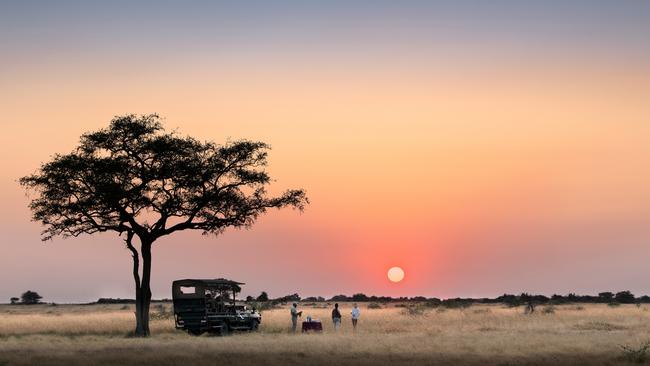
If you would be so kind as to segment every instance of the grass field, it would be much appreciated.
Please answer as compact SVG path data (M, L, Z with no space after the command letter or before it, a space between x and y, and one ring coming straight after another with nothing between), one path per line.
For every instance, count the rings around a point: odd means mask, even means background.
M350 304L343 304L344 324L339 334L334 332L329 316L330 309L306 305L301 306L304 314L324 320L324 334L289 334L290 321L288 307L264 311L262 326L257 333L238 333L226 337L206 336L194 337L174 329L173 318L169 316L171 304L153 305L152 337L148 339L129 338L128 334L133 326L133 307L121 305L45 305L23 306L0 305L0 365L104 365L127 364L152 365L291 365L298 364L321 365L381 365L385 364L474 365L495 364L499 365L596 364L600 365L629 364L643 359L643 352L624 352L621 344L637 349L650 338L650 306L623 305L615 307L604 305L564 305L547 308L540 306L533 315L523 315L523 308L509 308L499 305L476 305L463 309L420 309L413 314L392 304L376 309L369 309L366 304L361 304L362 316L356 334L352 332L349 316Z

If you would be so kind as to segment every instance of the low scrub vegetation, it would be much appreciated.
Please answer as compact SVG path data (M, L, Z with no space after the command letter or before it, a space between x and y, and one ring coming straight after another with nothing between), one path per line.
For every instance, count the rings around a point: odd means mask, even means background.
M648 358L648 352L650 349L650 341L646 341L637 347L632 346L622 345L620 347L622 351L622 358L630 362L637 363L645 363Z

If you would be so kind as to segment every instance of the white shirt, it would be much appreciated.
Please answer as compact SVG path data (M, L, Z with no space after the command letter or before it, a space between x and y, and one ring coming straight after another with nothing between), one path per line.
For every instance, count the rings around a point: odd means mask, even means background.
M359 319L360 315L360 309L357 307L353 307L351 313L352 319Z

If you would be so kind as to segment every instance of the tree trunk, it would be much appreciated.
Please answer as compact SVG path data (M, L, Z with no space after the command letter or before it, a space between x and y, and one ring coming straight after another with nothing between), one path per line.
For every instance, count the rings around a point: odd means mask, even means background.
M135 336L140 337L147 337L150 335L149 324L149 310L151 294L149 289L143 285L138 289L136 291L136 325Z
M150 335L149 326L149 307L151 298L150 283L151 257L151 243L143 241L141 241L141 249L143 264L143 273L142 280L139 273L140 261L140 256L138 252L132 244L133 233L129 232L126 240L127 248L131 251L133 260L133 275L135 287L135 308L136 326L134 335L138 337L146 337Z
M141 300L140 298L141 310L142 336L146 337L150 335L149 324L149 314L151 298L150 282L151 268L151 242L143 241L141 249L143 262L142 280L140 290Z

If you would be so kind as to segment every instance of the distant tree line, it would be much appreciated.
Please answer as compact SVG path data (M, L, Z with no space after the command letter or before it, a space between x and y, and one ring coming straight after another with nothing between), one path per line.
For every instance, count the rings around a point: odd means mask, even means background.
M314 296L302 298L296 293L276 298L270 298L266 292L262 292L258 297L248 296L246 302L262 302L285 303L302 301L308 302L426 302L431 305L439 305L459 307L475 304L484 304L501 303L511 306L546 304L581 303L603 303L607 304L614 303L622 304L643 303L650 303L650 296L645 295L637 297L628 290L617 292L602 292L597 295L579 295L572 293L565 295L554 294L550 297L543 295L524 293L518 295L506 294L493 298L452 298L443 300L438 298L421 296L409 297L369 296L362 293L358 293L351 296L340 294L327 298L320 296Z
M504 294L495 298L455 298L443 299L422 296L408 297L370 296L360 293L349 296L341 294L327 298L320 296L312 296L303 298L296 293L275 298L269 297L268 292L262 291L258 297L247 296L245 302L268 302L276 304L283 303L300 302L375 302L379 303L386 302L425 302L431 306L463 307L475 304L487 304L502 303L508 306L575 303L633 304L638 303L650 303L650 296L645 295L637 297L628 290L617 292L601 292L596 295L579 295L572 293L565 295L554 294L550 296L522 293L518 295L510 294ZM35 291L26 291L19 297L10 297L10 304L40 304L42 297ZM94 303L101 304L130 304L135 303L135 299L107 298L100 298ZM155 302L167 302L171 299L162 299L151 301Z
M91 304L135 304L135 299L110 298L99 298L96 302L92 303L88 303ZM152 299L151 302L170 302L173 300L166 298L164 299Z

